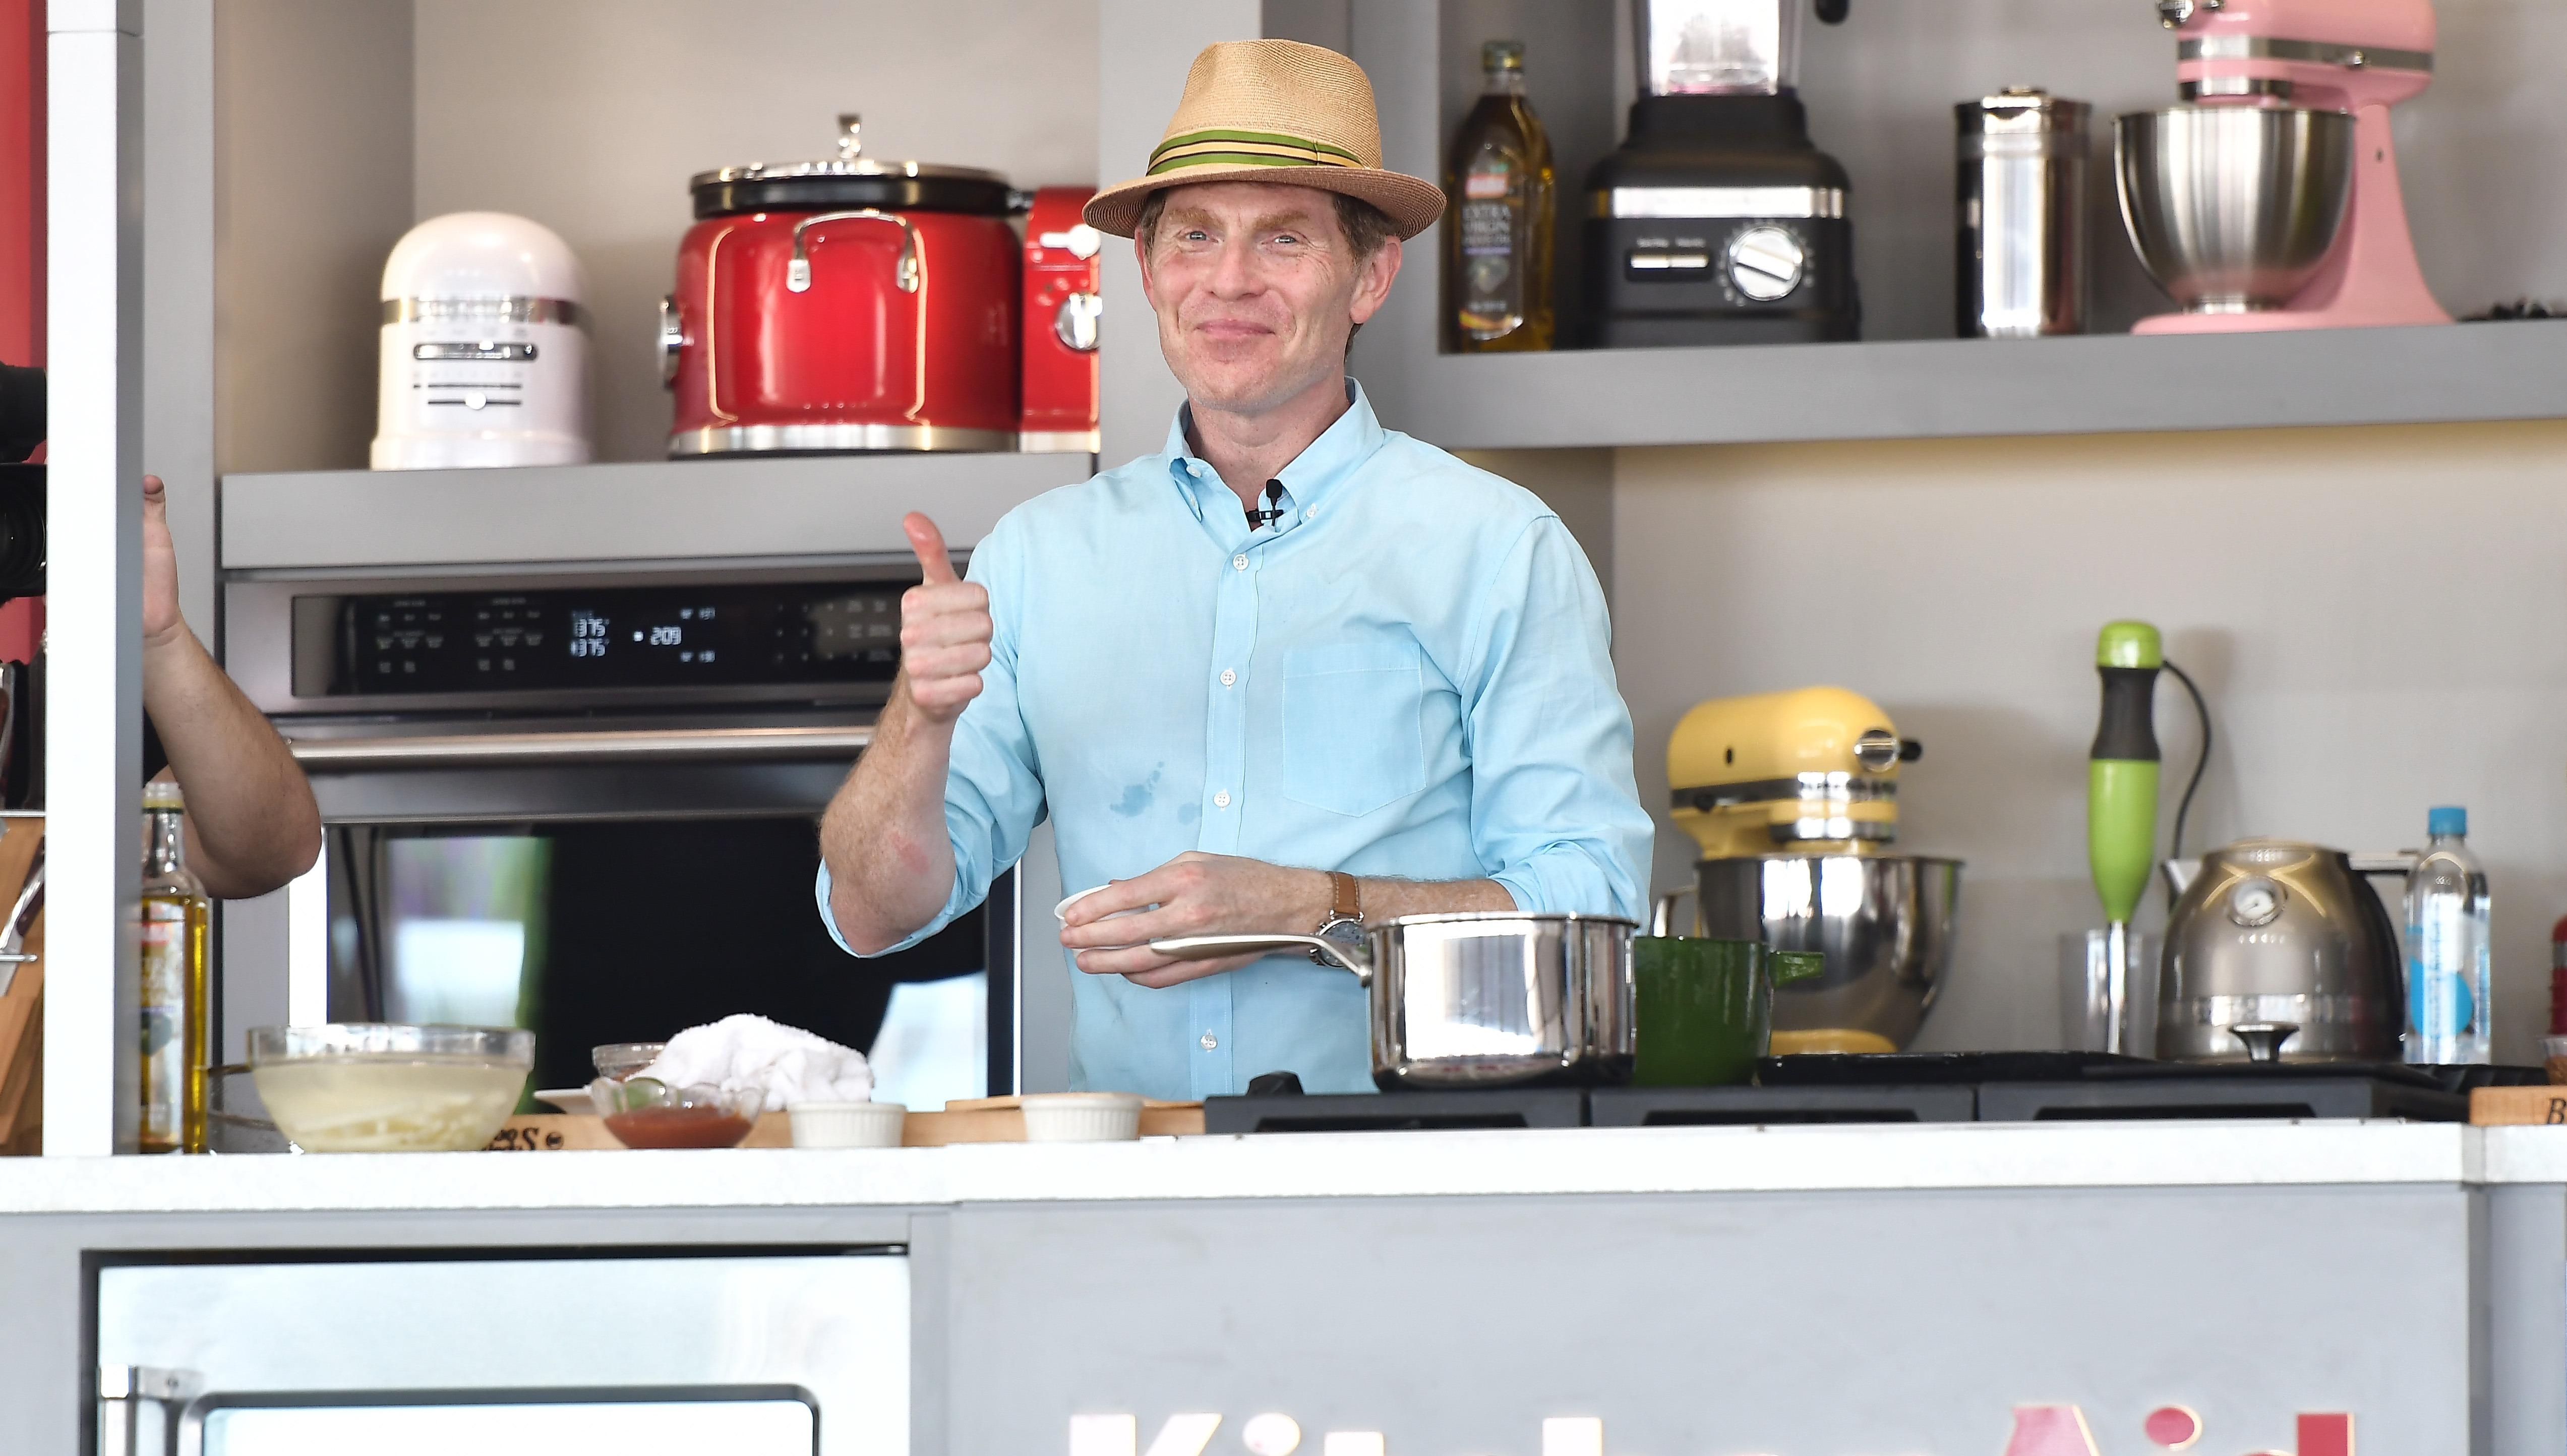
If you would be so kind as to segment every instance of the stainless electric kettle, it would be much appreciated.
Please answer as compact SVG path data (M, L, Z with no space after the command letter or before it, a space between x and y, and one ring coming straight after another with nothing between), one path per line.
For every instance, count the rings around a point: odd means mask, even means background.
M2414 861L2406 855L2360 855L2289 839L2247 839L2208 853L2195 866L2173 861L2164 866L2177 894L2165 932L2157 1000L2156 1056L2187 1061L2249 1060L2248 1042L2231 1028L2251 1027L2261 1039L2279 1035L2282 1060L2397 1060L2406 1018L2397 931L2366 875L2406 873Z

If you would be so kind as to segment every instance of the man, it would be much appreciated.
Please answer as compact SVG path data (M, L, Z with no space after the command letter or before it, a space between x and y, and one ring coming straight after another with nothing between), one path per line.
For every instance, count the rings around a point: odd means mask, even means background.
M308 782L275 730L222 672L180 616L174 546L167 526L164 487L158 476L145 475L143 482L143 777L178 780L186 797L185 848L189 867L216 898L249 898L278 889L314 864L322 844L319 814ZM0 365L0 461L24 461L47 437L46 380L42 369Z
M272 892L309 869L321 849L321 823L310 784L273 728L215 663L179 613L175 556L160 478L143 476L143 578L144 776L175 779L186 793L185 846L188 865L215 898L248 898Z
M823 818L818 900L841 945L871 955L909 944L979 901L1048 812L1067 887L1100 887L1061 913L1073 977L1072 1085L1183 1099L1236 1091L1261 1072L1290 1069L1314 1092L1369 1087L1366 996L1350 976L1298 956L1177 962L1147 948L1157 938L1214 933L1312 933L1411 914L1514 910L1640 915L1651 823L1635 799L1628 715L1614 687L1602 598L1587 562L1557 517L1526 491L1381 427L1342 366L1351 332L1380 308L1400 267L1402 243L1442 215L1439 187L1382 169L1370 83L1350 59L1289 41L1250 41L1207 48L1147 175L1091 199L1088 223L1134 240L1164 356L1189 395L1163 451L1029 502L1001 519L957 581L941 535L923 515L906 520L927 580L904 599L903 668L873 741Z

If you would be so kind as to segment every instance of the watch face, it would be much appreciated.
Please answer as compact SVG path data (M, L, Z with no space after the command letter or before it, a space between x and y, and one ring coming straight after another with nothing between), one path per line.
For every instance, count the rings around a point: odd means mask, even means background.
M1359 922L1341 920L1331 924L1321 930L1319 936L1348 951L1362 950L1366 940L1365 932Z

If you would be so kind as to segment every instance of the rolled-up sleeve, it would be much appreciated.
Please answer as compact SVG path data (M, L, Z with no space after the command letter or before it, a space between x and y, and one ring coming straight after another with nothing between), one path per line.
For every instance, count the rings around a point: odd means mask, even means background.
M994 627L991 665L983 671L983 690L958 719L946 793L946 817L956 864L956 879L943 909L927 924L880 955L912 948L984 901L995 878L1019 859L1044 807L1039 764L1018 705L1016 655L1023 601L1021 559L1010 523L1004 520L975 551L966 576L990 590ZM814 899L831 939L850 954L829 907L832 879L824 861L817 872Z
M1477 619L1486 635L1465 688L1473 782L1473 840L1488 877L1505 887L1521 909L1534 912L1607 914L1643 920L1653 824L1639 803L1633 773L1633 734L1628 712L1615 683L1604 597L1583 552L1556 516L1531 521L1487 583Z

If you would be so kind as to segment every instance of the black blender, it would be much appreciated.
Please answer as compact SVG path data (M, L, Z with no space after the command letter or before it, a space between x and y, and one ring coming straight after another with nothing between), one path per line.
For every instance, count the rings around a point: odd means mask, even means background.
M1625 143L1590 171L1584 255L1590 342L1598 348L1852 341L1860 333L1845 167L1813 146L1796 86L1803 0L1632 0L1640 85ZM1849 0L1817 0L1817 16L1831 25L1845 20Z

